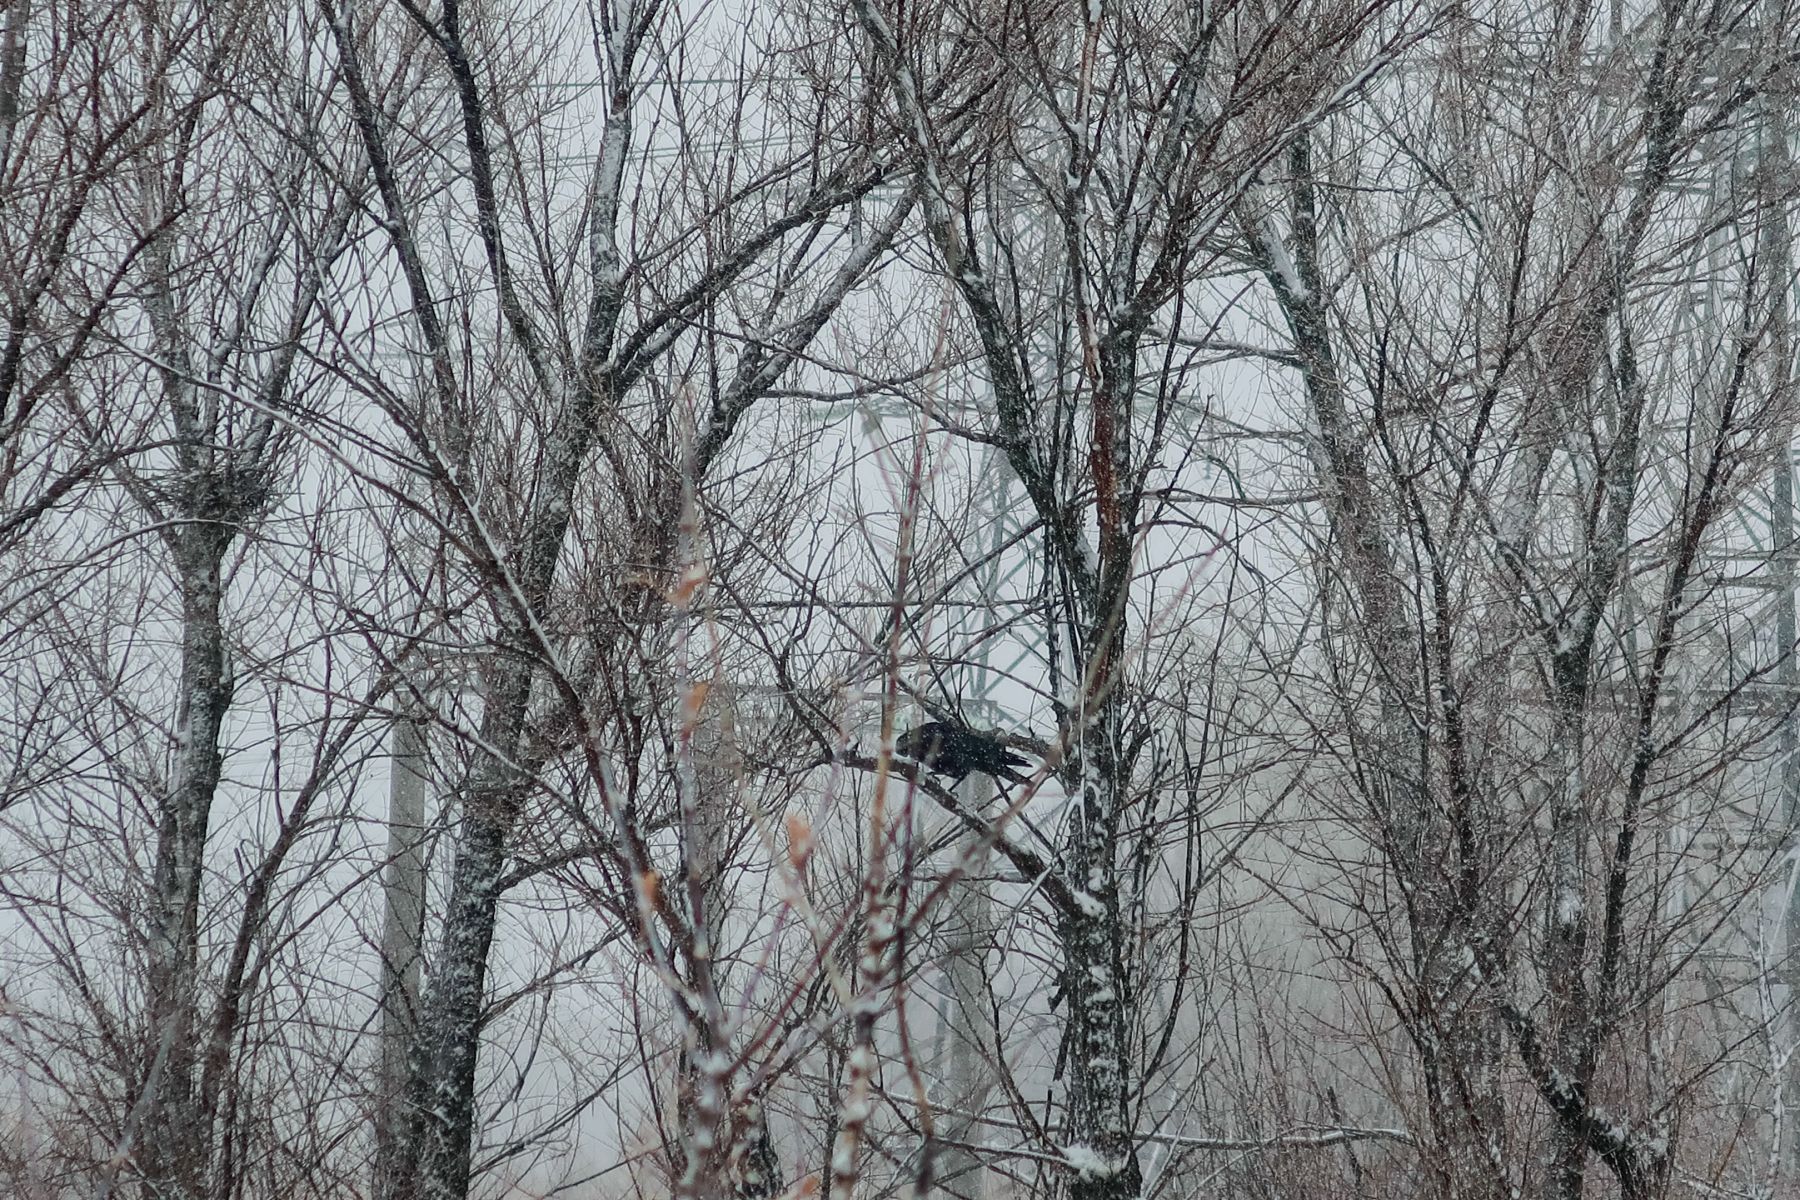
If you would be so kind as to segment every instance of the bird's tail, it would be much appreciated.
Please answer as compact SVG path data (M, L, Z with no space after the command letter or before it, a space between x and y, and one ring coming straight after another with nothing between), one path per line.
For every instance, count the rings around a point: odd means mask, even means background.
M1004 752L1001 776L1011 782L1019 784L1025 784L1030 782L1030 777L1016 769L1031 766L1030 761L1010 752Z

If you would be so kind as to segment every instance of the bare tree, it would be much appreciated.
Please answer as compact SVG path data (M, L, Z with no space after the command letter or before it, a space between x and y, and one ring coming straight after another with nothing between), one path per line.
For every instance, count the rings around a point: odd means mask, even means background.
M1793 197L1718 187L1709 161L1754 139L1753 99L1788 67L1780 52L1734 33L1760 14L1753 6L1665 8L1602 32L1595 13L1518 9L1502 32L1452 25L1436 48L1445 67L1404 78L1329 138L1294 141L1280 199L1245 209L1259 262L1289 333L1312 424L1309 447L1332 529L1326 590L1354 647L1335 663L1346 688L1371 675L1378 718L1347 736L1371 831L1398 885L1389 992L1418 1052L1442 1189L1523 1187L1497 1072L1498 1028L1549 1122L1540 1186L1557 1198L1580 1195L1589 1158L1601 1158L1626 1197L1663 1194L1680 1098L1694 1077L1658 1061L1634 1070L1627 1036L1657 1037L1661 1005L1710 936L1669 906L1670 873L1641 843L1664 824L1671 792L1724 774L1777 725L1741 719L1733 699L1793 653L1791 645L1707 679L1716 701L1683 694L1677 676L1702 671L1704 618L1729 621L1730 599L1709 560L1728 550L1727 519L1791 424L1786 364L1770 363L1771 301L1785 306L1792 274L1761 233ZM1556 150L1514 141L1484 115L1510 106ZM1715 320L1689 321L1683 281L1705 277L1714 289ZM1359 197L1353 182L1379 154L1398 191ZM1725 915L1746 896L1743 876L1720 896ZM1439 267L1423 246L1455 247Z
M29 1151L0 1154L3 1176L52 1195L465 1197L658 1189L683 1198L888 1194L1577 1196L1595 1187L1643 1200L1686 1186L1775 1196L1792 1183L1794 658L1791 463L1793 415L1789 14L1777 3L1568 6L1345 3L686 4L130 4L14 2L0 17L0 199L7 322L0 334L0 1106L30 1114ZM903 730L928 718L1008 761L953 788Z
M1232 7L1041 6L1007 11L1003 20L951 9L930 25L862 0L852 6L892 95L896 122L921 167L925 218L939 268L961 301L991 398L961 423L1002 448L1042 531L1043 572L1053 601L1047 671L1061 742L1061 775L1075 801L1052 870L1066 888L1056 920L1068 1082L1061 1147L1074 1197L1133 1197L1143 1190L1135 1133L1132 1027L1137 1018L1123 910L1126 813L1132 807L1138 754L1154 730L1133 707L1126 663L1142 532L1155 515L1171 422L1180 416L1189 363L1168 341L1207 319L1196 291L1229 213L1262 168L1298 133L1355 96L1396 49L1381 39L1376 9L1297 4L1266 13ZM979 101L991 120L958 140L945 116Z
M38 715L67 722L53 728L73 769L35 794L70 807L63 829L45 812L51 842L78 837L93 792L110 795L129 847L140 841L123 816L142 798L153 827L145 879L125 851L122 876L83 876L82 858L65 845L61 883L90 891L59 919L30 918L85 1016L107 1031L103 1052L57 1061L80 1037L30 1051L50 1079L69 1069L103 1070L117 1107L87 1114L86 1136L106 1144L97 1190L135 1179L153 1196L226 1196L240 1183L250 1115L239 1108L239 1035L256 1002L281 872L355 735L355 722L324 721L315 756L274 808L274 836L242 857L226 904L208 909L209 840L220 806L239 693L280 693L279 670L267 674L232 600L232 569L266 532L294 470L292 421L321 375L307 363L320 327L317 306L355 215L356 175L329 176L329 138L316 91L289 64L305 42L266 4L135 10L19 6L6 17L20 55L37 39L51 47L44 66L74 77L95 70L82 104L46 103L6 132L25 154L12 178L35 184L24 196L62 201L55 227L22 242L23 255L42 255L14 312L8 381L23 448L51 399L76 456L13 516L35 521L102 469L111 487L28 547L65 586L33 598L27 654L55 656L64 671ZM95 903L117 903L130 986L126 1003L91 985L84 942L65 922ZM107 636L138 622L167 630L167 652L108 649ZM52 167L31 149L55 130L66 130L68 157ZM136 612L110 612L106 587L138 592ZM202 948L215 935L224 952L216 965ZM292 114L291 124L268 125L268 112ZM121 747L156 747L147 762ZM118 720L77 710L85 701ZM132 562L147 574L129 584Z
M672 755L681 830L680 893L665 891L648 835L662 820L638 789L653 737L683 743L693 727L673 716L694 687L672 663L702 559L695 505L751 406L809 356L815 338L888 244L911 200L903 187L860 232L847 233L842 214L899 175L880 147L857 134L838 96L821 93L783 102L752 74L703 111L686 91L687 18L656 3L601 3L586 10L592 60L562 47L509 42L506 28L455 3L393 15L397 31L327 2L344 90L380 198L389 246L404 278L421 391L395 392L372 370L361 381L406 438L442 528L485 615L471 773L454 798L455 853L414 1052L411 1149L396 1173L425 1197L463 1197L470 1187L488 960L508 862L542 770L567 745L584 765L584 803L571 814L609 885L603 906L660 975L686 1040L688 1136L675 1190L693 1196L721 1187L727 1163L741 1163L746 1122L724 1106L733 1072L703 901L715 863L685 755ZM425 233L436 183L399 165L422 162L387 106L366 63L400 45L415 45L421 81L440 95L457 130L458 184L447 218L472 231L475 262L446 257ZM539 74L573 61L598 74L598 135L579 182L544 175L524 143L552 115L529 107ZM804 140L775 123L771 150L721 172L699 138L741 139L752 98L771 122L806 117ZM646 120L646 94L669 104L669 121ZM563 216L564 192L578 186L582 202L573 218ZM582 247L576 271L563 259L563 246ZM498 409L483 403L490 385L506 398Z
M149 245L146 237L119 234L110 221L120 179L136 168L159 135L150 106L119 93L113 76L131 69L137 24L115 5L48 6L9 4L0 33L0 206L11 232L0 260L0 281L5 293L5 333L0 348L0 485L5 488L5 515L0 517L0 549L15 546L37 521L130 447L89 444L59 420L56 403L115 307L133 264Z

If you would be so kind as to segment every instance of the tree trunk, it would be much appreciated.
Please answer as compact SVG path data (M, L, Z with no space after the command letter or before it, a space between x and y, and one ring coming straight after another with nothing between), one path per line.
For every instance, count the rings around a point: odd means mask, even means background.
M966 862L966 874L951 887L942 951L944 995L932 1065L946 1110L939 1118L944 1143L931 1176L940 1194L958 1200L980 1200L986 1194L982 1156L968 1146L982 1137L981 1115L985 1110L994 1081L988 1057L995 1049L993 1021L988 1002L984 958L993 934L989 885L984 878L991 855L985 849ZM986 812L996 790L990 777L979 772L969 775L959 789L959 798L972 812Z
M1070 1185L1071 1200L1129 1200L1141 1194L1142 1178L1131 1133L1130 1097L1129 992L1125 971L1115 848L1119 821L1119 703L1112 691L1095 699L1081 733L1079 773L1080 801L1068 837L1062 868L1076 902L1062 914L1058 930L1068 1001L1068 1017L1069 1127L1064 1152L1074 1174Z
M475 781L463 797L441 941L426 992L422 1023L414 1053L418 1073L414 1086L416 1196L423 1200L464 1200L469 1188L476 1109L476 1068L485 1008L485 984L509 837L519 809L521 785L502 756L516 747L526 711L532 673L520 660L502 663L487 701L481 731L483 744L501 750L483 755ZM560 545L562 529L556 529L555 543Z
M1586 667L1560 660L1555 664L1556 694L1553 699L1551 746L1549 884L1544 971L1549 1003L1547 1019L1553 1043L1552 1063L1586 1092L1591 1073L1582 1060L1591 1016L1586 974L1588 930L1586 883L1589 834L1582 757ZM1561 1120L1551 1124L1541 1151L1545 1200L1578 1200L1583 1191L1588 1148L1580 1133Z
M220 733L231 699L221 618L223 556L228 540L217 525L194 518L172 536L182 602L182 638L174 775L161 803L150 917L148 986L150 1059L146 1068L146 1085L152 1097L142 1159L148 1194L160 1200L196 1200L204 1195L207 1151L197 1089L198 918L209 819L222 768Z
M380 1064L375 1103L376 1164L375 1193L378 1200L394 1200L404 1194L401 1175L410 1050L417 1022L425 895L424 827L425 823L427 742L424 720L409 712L397 717L392 728L387 860L384 875L384 914L380 995Z

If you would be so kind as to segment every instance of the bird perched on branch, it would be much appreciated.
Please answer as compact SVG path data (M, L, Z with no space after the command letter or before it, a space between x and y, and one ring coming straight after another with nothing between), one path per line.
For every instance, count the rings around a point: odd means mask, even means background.
M976 731L946 722L932 721L905 732L896 739L895 748L898 753L915 760L934 773L961 782L971 771L980 771L996 778L1023 784L1027 779L1014 768L1029 766L1029 761L1010 752L996 735Z

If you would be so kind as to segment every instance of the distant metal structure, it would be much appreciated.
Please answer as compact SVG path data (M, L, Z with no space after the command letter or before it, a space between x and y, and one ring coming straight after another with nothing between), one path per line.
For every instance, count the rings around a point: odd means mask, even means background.
M1774 592L1772 611L1775 638L1776 684L1784 706L1778 738L1778 782L1782 822L1787 836L1787 886L1782 909L1783 958L1779 976L1787 991L1786 1076L1780 1083L1784 1108L1800 1111L1800 714L1795 711L1800 702L1800 634L1797 630L1796 589L1800 547L1796 547L1794 517L1795 486L1794 429L1791 412L1771 481L1769 572ZM1782 285L1772 289L1774 311L1770 313L1779 406L1794 399L1794 314L1800 299L1800 282L1795 279L1792 235L1785 198L1796 177L1789 119L1795 96L1775 94L1765 98L1756 175L1776 198L1769 219L1765 260ZM1800 1170L1800 1138L1790 1138L1787 1156L1790 1167Z
M982 1156L975 1149L983 1135L979 1120L996 1081L989 1060L996 1040L992 1011L987 1002L987 955L994 939L993 900L987 875L991 853L970 854L960 837L943 851L942 869L960 866L966 871L947 894L939 928L936 1028L928 1051L934 1101L941 1109L943 1147L931 1173L939 1195L975 1200L986 1194L986 1172ZM966 540L980 554L966 580L972 604L948 606L945 634L958 653L945 681L964 720L989 729L1009 725L997 691L1004 678L1031 654L1031 647L1020 647L1003 668L995 669L999 644L989 633L999 622L1003 591L1025 577L1028 556L1005 552L1020 527L1010 497L1012 472L1000 450L987 446L976 457L975 491L968 513L971 528L988 536ZM995 783L977 771L956 785L957 798L974 813L986 811L995 795Z
M1017 731L1024 714L1011 711L1003 692L1024 675L1047 672L1050 643L1043 621L1017 618L1036 582L1041 560L1019 541L1027 528L1016 493L1015 475L1003 449L990 443L971 456L974 474L964 544L975 548L976 557L963 585L972 603L950 607L944 631L956 655L946 679L964 719L983 728ZM933 1174L939 1195L978 1200L986 1194L986 1167L977 1147L984 1139L981 1119L996 1081L992 1060L999 1040L988 994L987 956L997 934L991 882L987 879L992 852L969 854L960 839L945 851L945 867L958 863L967 870L950 895L943 914L936 1031L930 1048L934 1087L943 1109L944 1148ZM974 772L957 786L958 799L974 813L988 810L997 787L992 778ZM1035 205L1023 202L1011 210L1017 231L1029 236L1046 234ZM991 262L996 244L989 238L985 248Z
M1796 97L1792 89L1767 91L1759 98L1760 118L1754 141L1722 156L1708 188L1708 198L1755 188L1765 199L1753 249L1756 268L1770 278L1768 327L1773 367L1766 383L1786 424L1767 479L1767 511L1739 506L1733 544L1707 557L1707 567L1726 596L1744 596L1743 602L1727 602L1721 620L1704 632L1718 651L1694 670L1719 671L1716 679L1691 679L1686 700L1732 693L1733 707L1754 720L1776 719L1775 751L1765 785L1774 795L1774 810L1752 812L1771 850L1782 849L1786 868L1765 911L1780 930L1744 959L1752 971L1766 971L1786 998L1779 1027L1768 1032L1783 1045L1771 1047L1783 1075L1775 1081L1782 1109L1800 1112L1800 712L1800 631L1795 588L1800 581L1800 553L1795 524L1795 311L1800 304L1789 212L1795 181L1792 113ZM1720 300L1723 280L1734 279L1730 259L1744 256L1743 234L1726 226L1710 236L1705 276L1687 313L1688 372L1696 380L1704 379L1704 348L1731 344L1735 336ZM1800 1139L1789 1137L1782 1156L1788 1172L1800 1172ZM1664 461L1658 463L1658 484L1678 495L1679 486ZM1772 3L1766 8L1779 33L1780 6Z

